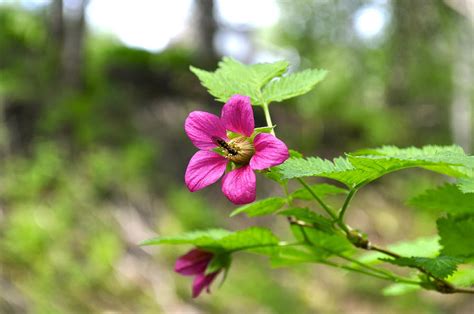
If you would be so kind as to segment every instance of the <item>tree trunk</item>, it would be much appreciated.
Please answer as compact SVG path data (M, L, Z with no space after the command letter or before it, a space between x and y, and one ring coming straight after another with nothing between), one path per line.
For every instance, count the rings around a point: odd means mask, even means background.
M65 28L65 36L62 51L61 61L62 67L62 81L65 87L69 89L81 89L83 86L82 70L83 66L83 45L85 33L85 8L87 4L88 0L78 0L74 8L70 8L66 11Z
M204 67L214 67L218 57L214 48L214 39L217 29L217 25L214 14L214 0L195 0L196 19L195 24L196 22L195 34L197 42L197 46L198 56Z
M457 33L457 45L455 55L453 71L453 96L451 108L451 129L454 142L463 147L467 154L472 152L473 114L472 96L474 91L472 85L474 76L473 72L474 62L473 54L474 44L474 28L472 23L463 17L460 17L459 26L459 30Z

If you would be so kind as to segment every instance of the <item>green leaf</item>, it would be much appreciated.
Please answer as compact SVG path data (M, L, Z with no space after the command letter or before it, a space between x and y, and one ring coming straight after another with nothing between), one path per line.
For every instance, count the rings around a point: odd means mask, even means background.
M346 237L334 234L329 234L315 229L309 228L304 228L303 233L304 231L305 238L314 246L316 250L320 249L322 253L327 253L329 257L331 255L335 255L353 251L354 249L353 245L348 241Z
M295 150L291 149L289 149L289 151L290 157L295 158L303 158L303 154Z
M256 227L252 227L247 229L235 232L225 237L219 241L219 245L226 251L244 250L248 250L259 253L268 254L272 252L276 249L279 243L278 239L270 230L266 228Z
M223 254L215 254L205 270L205 275L213 273L222 269L227 269L230 267L231 261L231 255L226 253L221 253Z
M276 197L269 198L254 202L240 207L233 211L230 215L232 217L238 214L242 213L246 213L248 217L252 217L266 215L273 213L280 209L284 205L286 204L286 198Z
M457 185L460 190L464 193L474 193L474 178L461 178L460 180L459 178Z
M317 184L311 186L311 190L317 195L322 198L323 198L329 195L346 194L349 192L346 189L340 188L333 185L327 184ZM313 198L312 196L306 188L302 188L290 194L290 196L294 199L308 200L312 200Z
M437 220L438 232L440 236L440 243L442 247L441 253L444 255L449 255L459 257L469 257L474 256L474 214L469 216L450 216L441 218Z
M279 242L278 240L269 229L257 227L252 227L250 228L234 232L227 231L222 229L214 229L202 231L195 231L186 233L176 236L171 236L159 237L145 241L141 245L181 244L190 244L199 247L206 248L213 251L222 251L251 250L256 252L265 253L271 252L274 246L277 246Z
M255 128L253 133L252 134L252 138L254 138L257 134L262 133L271 133L272 131L276 126L277 125L272 125L274 126L266 127L261 127Z
M327 70L308 69L297 73L294 73L272 81L265 86L263 90L263 97L267 103L275 101L279 102L294 97L305 94L313 89L315 85L324 79L327 73Z
M368 183L388 173L399 170L412 167L419 167L447 175L457 177L467 177L473 174L474 168L474 157L465 155L461 148L454 146L426 146L422 148L417 148L411 147L402 149L391 146L387 146L381 148L361 151L348 155L348 159L340 157L330 161L312 157L304 159L297 159L291 158L281 165L277 167L281 173L283 179L298 178L308 176L318 176L333 179L341 182L352 188Z
M359 178L356 173L357 171L347 159L341 157L337 158L332 162L328 160L324 160L320 158L312 157L307 158L291 158L281 165L276 167L282 175L282 179L289 179L310 176L318 176L325 177L337 180L349 186L350 186L355 182L359 182Z
M421 237L411 241L405 241L392 244L387 247L390 251L394 252L402 256L412 256L431 257L435 257L438 253L441 248L439 244L439 236L434 236L432 237ZM360 261L366 263L378 263L381 261L378 259L386 257L384 254L376 252L371 252L364 255L359 258Z
M272 267L282 267L289 266L301 263L316 263L325 259L327 256L326 252L322 254L316 251L312 247L303 245L301 246L285 246L279 247L271 257L271 263Z
M392 171L410 167L420 167L450 176L455 177L459 177L472 176L474 172L474 156L470 156L466 155L461 147L455 145L447 146L439 146L429 145L421 148L412 147L404 148L398 148L394 146L384 146L380 148L363 150L351 154L351 156L362 158L375 159L383 158L397 162L396 164L388 164L383 167L393 168Z
M474 213L474 193L463 194L454 184L446 184L434 189L430 189L415 197L410 200L409 204L420 209L429 210L433 210L445 212L452 214L461 213Z
M474 268L464 268L466 269L461 269L455 272L449 279L449 281L457 286L465 287L469 287L474 285Z
M232 58L224 57L222 61L218 63L218 69L214 72L205 71L191 66L190 69L199 79L202 85L208 89L209 93L215 97L217 101L225 102L233 95L237 94L249 96L253 105L262 105L263 101L260 90L262 86L268 82L273 78L282 75L287 69L289 64L285 61L280 61L273 63L264 63L252 65L245 65Z
M178 235L174 236L161 236L151 239L145 241L140 244L143 245L150 245L173 244L192 244L196 246L207 247L217 246L219 242L224 238L232 233L229 231L222 229L208 229L210 230L197 231L193 231Z
M463 262L463 260L459 258L450 256L440 256L435 258L417 257L403 257L395 259L381 259L384 261L396 265L406 267L416 268L420 268L433 275L439 278L445 278L454 273L457 269L457 265Z
M324 232L331 233L335 233L335 230L333 226L333 222L329 219L325 217L314 212L307 208L292 208L277 213L284 216L293 217L297 219L314 225L315 228Z

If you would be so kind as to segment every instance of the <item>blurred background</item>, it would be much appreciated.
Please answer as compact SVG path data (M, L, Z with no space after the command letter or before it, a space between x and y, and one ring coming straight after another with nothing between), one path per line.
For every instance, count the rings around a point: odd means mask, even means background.
M191 280L172 273L175 258L187 251L187 247L140 248L137 243L158 234L172 234L198 228L221 227L233 230L258 224L270 227L283 239L289 237L287 223L278 217L250 220L245 217L227 218L233 207L220 192L219 184L191 195L183 183L184 170L195 149L184 134L183 121L189 112L197 109L219 113L221 105L213 100L189 70L189 64L212 71L223 54L247 63L289 60L292 72L311 67L328 69L329 75L314 91L302 97L271 107L278 134L289 146L305 154L331 158L348 151L387 144L402 146L457 143L470 153L473 145L473 41L474 3L469 0L316 0L312 1L242 0L0 0L0 313L366 313L473 313L474 299L460 295L440 295L429 292L393 297L382 296L381 290L387 283L314 265L302 265L292 269L271 269L266 259L237 253L227 281L220 289L215 283L212 295L193 300L190 291ZM374 241L383 244L435 234L435 215L405 206L406 199L422 189L442 182L443 178L420 171L410 170L388 176L360 192L348 215L349 223L367 232ZM277 185L258 178L258 198L280 193ZM258 127L264 125L263 113L254 108Z

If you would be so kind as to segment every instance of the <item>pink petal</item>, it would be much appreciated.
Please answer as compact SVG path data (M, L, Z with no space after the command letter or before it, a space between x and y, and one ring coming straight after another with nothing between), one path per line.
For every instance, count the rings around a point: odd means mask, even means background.
M222 191L231 202L235 204L245 204L250 203L254 201L256 197L256 179L255 174L249 165L236 169L226 174L223 179L222 184Z
M250 98L246 96L234 95L228 101L222 108L221 119L226 129L246 136L250 137L254 129L254 117L251 103L250 102Z
M183 275L195 275L200 273L204 273L206 268L213 256L213 254L209 252L198 249L193 249L184 255L178 258L175 264L175 269L174 267L175 272L179 273Z
M213 114L205 112L199 111L192 111L186 119L184 127L185 127L185 131L192 142L196 147L200 149L207 150L217 147L212 138L217 137L227 140L226 134L226 130L220 118Z
M255 170L261 170L278 165L282 163L289 158L289 154L288 149L284 142L280 140L271 134L265 133L260 133L255 136L254 143L255 153L250 161L250 167Z
M189 190L192 192L199 190L217 181L221 177L225 170L228 161L222 156L212 151L207 151L201 150L194 154L187 167L185 175L185 182Z
M195 278L193 282L192 288L192 292L193 298L195 298L199 296L202 291L206 288L208 293L210 292L210 286L218 274L220 272L219 271L206 275L202 274L198 274Z

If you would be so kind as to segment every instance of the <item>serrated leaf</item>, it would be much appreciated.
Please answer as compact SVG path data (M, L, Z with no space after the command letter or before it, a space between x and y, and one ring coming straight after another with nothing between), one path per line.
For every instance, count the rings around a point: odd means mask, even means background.
M340 157L330 161L312 157L304 159L295 159L291 158L281 165L277 167L281 173L284 179L298 178L308 176L318 176L333 179L341 182L352 188L368 183L388 173L406 168L419 167L447 175L457 177L465 177L470 175L474 170L474 157L465 155L461 148L454 146L426 146L422 148L417 148L411 147L402 149L390 146L380 148L361 151L348 155L348 159Z
M460 190L464 193L470 193L470 194L474 193L474 178L461 178L460 180L459 178L457 185Z
M470 193L464 194L453 184L446 184L437 188L424 191L421 195L416 196L409 201L409 204L420 209L429 210L434 210L452 214L463 213L474 213L474 194Z
M362 150L352 154L350 156L374 159L378 159L384 157L398 162L397 166L388 164L383 167L394 168L396 170L411 167L420 167L450 176L455 177L459 177L472 176L474 169L474 156L470 156L466 155L462 148L456 145L446 146L427 145L421 148L412 147L404 148L400 148L393 146L384 146L380 148Z
M195 231L189 232L174 236L161 236L151 239L142 242L141 245L150 245L173 244L192 244L197 246L208 247L217 246L220 240L227 236L231 234L231 232L223 229L208 229L210 230Z
M218 69L214 72L205 71L191 66L190 69L199 79L202 85L208 89L209 93L215 97L217 101L225 102L233 95L237 94L249 96L253 105L262 105L263 101L260 90L262 86L273 78L282 74L287 70L289 64L285 61L280 61L272 63L265 63L250 65L245 65L232 58L226 57L218 63Z
M276 167L282 175L282 179L289 179L310 176L318 176L325 177L337 180L351 187L354 182L359 182L359 178L352 175L357 171L347 159L341 157L336 159L332 162L328 160L324 160L320 158L312 157L307 158L291 158L281 165Z
M304 94L312 90L316 84L323 80L327 74L327 70L308 69L297 73L294 73L272 81L265 86L263 90L263 97L267 103L275 101L279 102L291 98Z
M335 233L335 230L333 226L333 222L329 219L314 212L307 208L292 208L277 213L284 216L293 217L297 219L314 225L315 228L324 232L331 233Z
M434 236L432 237L423 237L410 241L404 241L389 245L387 247L390 251L394 252L402 256L412 256L431 257L435 257L438 253L441 248L439 244L439 236ZM384 254L376 252L371 252L364 255L359 258L359 261L366 263L378 263L381 261L378 259L386 257Z
M327 184L317 184L310 186L311 189L318 197L323 198L329 195L346 194L349 192L346 189L340 188L333 185ZM294 199L308 200L312 200L313 198L312 196L306 188L302 188L290 194L290 196Z
M169 236L159 237L142 242L142 245L180 244L190 244L199 247L206 248L213 251L224 251L249 250L262 253L267 253L272 251L272 247L278 245L278 240L269 229L257 227L252 227L250 228L234 232L221 229L213 229L201 231L194 231L175 236Z
M449 256L440 256L435 258L417 257L403 257L395 259L381 259L384 261L396 265L406 267L416 268L420 268L433 275L438 278L445 278L452 274L456 271L458 265L464 261L460 258Z
M474 256L474 215L465 216L450 216L441 218L437 220L438 232L440 236L440 245L443 247L441 251L442 255L447 255L459 257L470 257Z
M252 217L266 215L273 213L280 209L284 205L286 204L286 199L279 197L273 197L254 202L240 207L233 211L230 215L232 217L241 213L246 213L248 217Z

